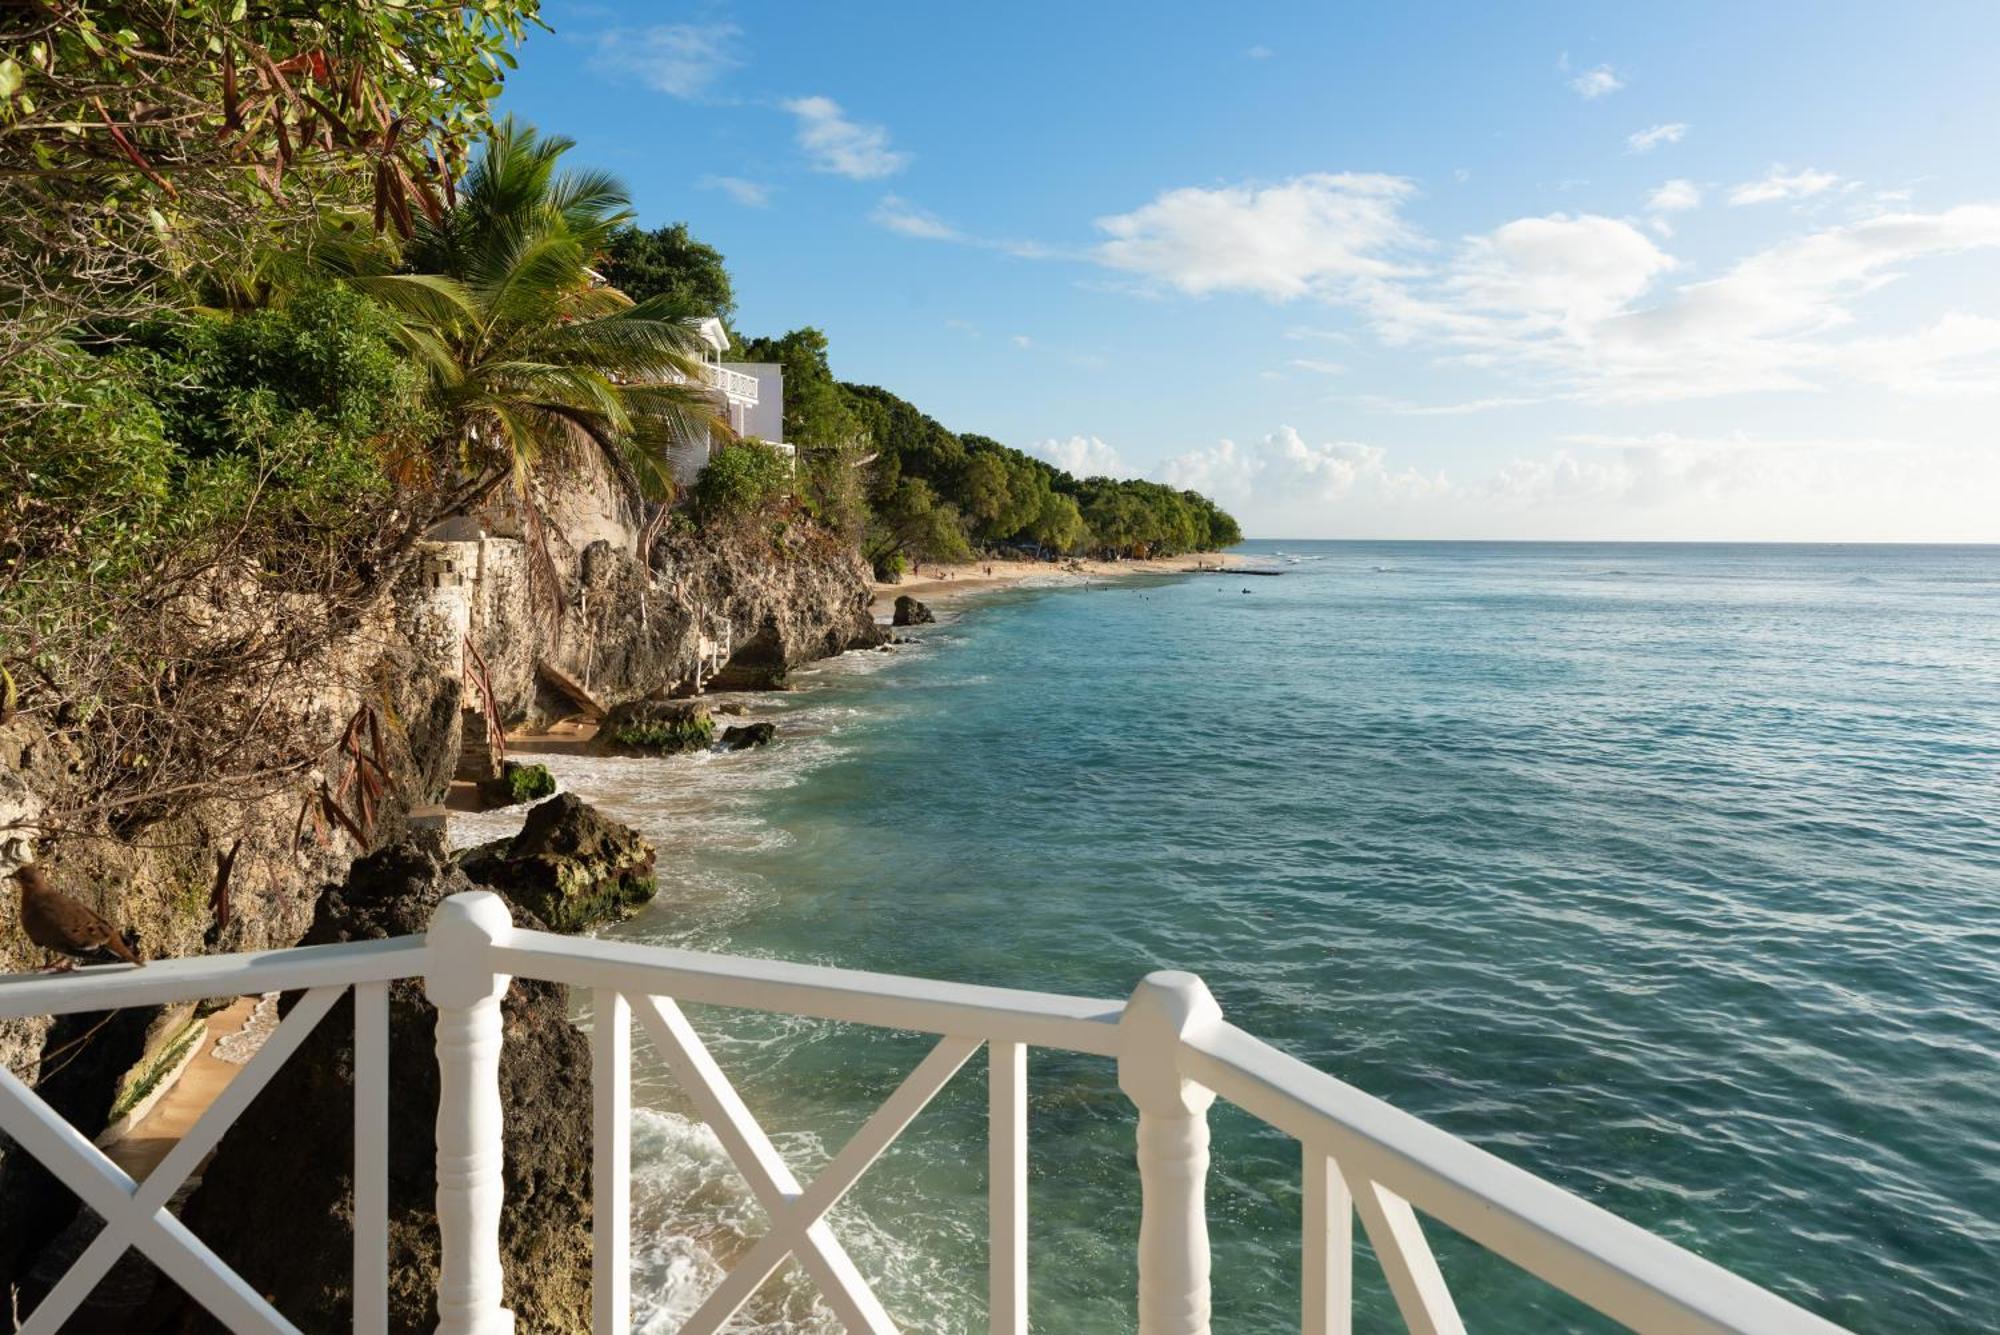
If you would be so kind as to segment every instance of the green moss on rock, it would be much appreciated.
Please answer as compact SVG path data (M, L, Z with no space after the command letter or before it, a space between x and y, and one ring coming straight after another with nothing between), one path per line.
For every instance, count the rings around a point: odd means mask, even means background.
M459 857L467 877L499 890L557 931L572 932L629 916L656 894L654 849L637 831L606 816L567 792L533 807L519 835L470 849Z

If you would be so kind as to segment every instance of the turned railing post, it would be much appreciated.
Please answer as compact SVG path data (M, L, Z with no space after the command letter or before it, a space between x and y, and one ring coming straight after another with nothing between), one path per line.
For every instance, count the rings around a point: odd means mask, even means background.
M1183 1038L1221 1020L1221 1010L1199 978L1186 972L1158 971L1145 977L1129 999L1120 1020L1119 1085L1139 1110L1137 1158L1142 1188L1142 1217L1139 1243L1138 1310L1140 1335L1208 1335L1210 1311L1210 1258L1205 1212L1205 1180L1209 1162L1207 1111L1216 1095L1210 1090L1184 1078L1179 1071Z
M426 937L431 956L425 992L437 1009L436 1046L441 1085L436 1125L436 1205L441 1245L438 1290L439 1335L512 1335L514 1315L504 1307L498 1231L503 1203L503 1116L498 1079L502 1037L501 1001L510 980L493 970L491 948L507 941L513 927L505 903L493 893L481 891L451 895L435 911Z

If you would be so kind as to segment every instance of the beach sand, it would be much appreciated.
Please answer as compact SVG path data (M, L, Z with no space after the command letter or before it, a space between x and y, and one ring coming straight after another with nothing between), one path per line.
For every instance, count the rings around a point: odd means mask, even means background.
M954 565L923 563L897 584L874 583L871 610L881 619L890 615L896 597L906 594L926 603L949 603L966 595L1023 584L1050 585L1081 584L1134 576L1184 573L1200 569L1228 568L1240 563L1240 558L1228 554L1204 553L1152 560L1084 561L1055 564L1022 560L981 561Z

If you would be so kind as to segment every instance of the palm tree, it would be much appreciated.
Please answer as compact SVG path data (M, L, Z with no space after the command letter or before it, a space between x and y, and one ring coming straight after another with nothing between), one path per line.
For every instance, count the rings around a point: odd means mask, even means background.
M601 280L590 266L616 228L633 217L625 187L605 172L557 170L573 140L540 134L508 118L495 127L449 208L435 221L423 219L399 257L374 248L323 246L319 259L396 311L405 344L429 368L446 427L436 461L449 476L432 520L466 513L503 481L511 481L532 524L529 485L535 462L551 451L578 447L599 450L639 498L664 502L674 494L668 451L679 442L727 428L705 383L692 313L661 299L636 303Z

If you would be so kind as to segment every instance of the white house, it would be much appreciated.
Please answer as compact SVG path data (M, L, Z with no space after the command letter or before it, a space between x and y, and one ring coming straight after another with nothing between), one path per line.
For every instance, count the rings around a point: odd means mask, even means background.
M783 443L783 367L775 363L724 362L722 358L729 348L729 336L719 317L707 317L696 326L703 343L704 380L715 390L720 416L737 437L763 440L790 458L796 455L793 446ZM702 439L687 441L673 456L675 479L684 486L692 485L721 441L716 432Z

